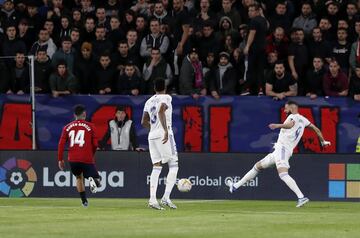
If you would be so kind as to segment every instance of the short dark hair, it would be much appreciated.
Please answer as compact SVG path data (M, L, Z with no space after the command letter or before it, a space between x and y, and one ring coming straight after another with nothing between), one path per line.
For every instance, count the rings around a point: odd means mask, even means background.
M343 27L340 27L336 30L339 31L345 31L347 34L347 29Z
M97 25L95 28L95 30L100 29L106 29L106 28L102 23L101 25Z
M72 42L70 36L65 36L61 38L61 43L66 42L64 41Z
M151 51L156 50L154 51L159 51L160 53L160 48L156 47L152 47L154 48L151 48Z
M285 103L288 105L294 105L298 107L300 105L298 103L292 100L290 100Z
M164 78L156 78L154 82L154 88L156 92L160 92L165 90L165 82Z
M160 25L160 22L158 18L154 17L152 17L151 19L150 17L149 23L154 22L158 22Z
M109 57L111 60L110 53L107 51L105 51L101 53L99 59L102 57Z
M128 45L127 41L125 40L121 40L118 42L118 47L120 44L124 44Z
M119 111L125 111L125 107L121 105L118 105L116 108L116 112Z
M76 27L72 27L74 28L71 28L71 32L76 32L80 33L80 29Z
M210 20L206 20L205 22L204 20L203 27L203 28L206 27L211 27L213 29L214 28L213 24Z
M133 61L129 60L125 62L125 67L135 67L135 65Z
M257 11L261 10L260 9L260 5L258 3L254 3L250 5L249 5L248 9L251 8L253 8Z
M81 104L78 104L74 106L73 110L75 115L77 116L81 116L86 110L85 106Z
M57 69L60 65L64 65L66 69L67 67L67 63L64 59L60 59L57 63L56 65Z
M281 65L285 66L285 62L282 60L278 60L274 63L274 67L276 65L282 64Z
M278 5L285 5L286 7L286 5L285 1L277 1L275 4L276 8Z

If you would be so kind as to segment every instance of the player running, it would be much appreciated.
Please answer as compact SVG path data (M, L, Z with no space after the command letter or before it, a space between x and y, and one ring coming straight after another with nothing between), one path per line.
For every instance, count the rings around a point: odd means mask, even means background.
M289 188L297 195L298 199L296 207L300 207L309 202L309 198L305 197L297 185L295 181L288 173L290 167L289 160L293 152L303 134L305 126L312 129L318 136L323 147L329 146L331 144L329 141L325 141L321 132L317 127L308 121L308 119L298 113L298 104L293 101L288 101L285 105L284 111L288 116L283 124L269 124L269 128L273 130L276 129L281 128L278 139L274 147L274 151L261 160L257 162L251 170L239 181L235 183L231 180L226 181L226 183L229 188L230 194L251 179L255 178L260 171L269 167L275 164L279 175L280 179L284 181Z
M177 178L178 166L178 157L172 129L172 106L171 102L172 100L171 96L166 94L165 85L165 81L162 79L157 79L154 83L154 87L156 94L146 101L141 123L143 127L150 128L148 136L150 155L152 161L153 167L150 179L150 192L149 207L160 210L165 209L157 202L156 194L159 176L161 172L163 164L168 164L169 170L166 180L166 186L164 194L161 200L161 205L176 209L176 205L170 200L170 195Z
M87 207L88 203L85 192L84 178L88 178L91 192L96 194L97 190L97 187L100 187L100 178L95 165L94 155L98 146L98 139L96 135L95 127L93 124L86 121L86 108L82 105L76 105L74 108L74 112L75 120L68 124L63 128L58 147L58 165L60 170L64 170L65 164L64 166L63 153L66 142L69 142L68 160L70 165L72 174L76 177L76 185L82 201L82 206Z

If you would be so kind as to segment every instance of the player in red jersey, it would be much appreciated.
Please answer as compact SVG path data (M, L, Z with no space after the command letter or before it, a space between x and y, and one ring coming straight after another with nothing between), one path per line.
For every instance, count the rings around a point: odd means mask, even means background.
M63 128L58 147L58 165L61 170L64 170L65 164L64 166L63 154L65 145L68 141L69 146L68 159L72 172L76 178L77 191L79 192L83 206L88 206L88 203L85 192L84 178L89 178L90 189L92 193L96 193L98 187L100 187L100 178L95 165L94 155L98 147L98 140L95 127L92 123L86 121L86 108L82 105L76 105L74 108L74 112L75 120L68 124Z

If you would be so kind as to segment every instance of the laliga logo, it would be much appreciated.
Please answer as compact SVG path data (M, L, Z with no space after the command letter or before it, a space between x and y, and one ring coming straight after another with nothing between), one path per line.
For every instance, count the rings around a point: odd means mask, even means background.
M29 161L15 158L11 158L6 161L0 167L0 192L10 197L18 197L29 196L32 191L37 180L37 176L35 170L30 166L32 165Z

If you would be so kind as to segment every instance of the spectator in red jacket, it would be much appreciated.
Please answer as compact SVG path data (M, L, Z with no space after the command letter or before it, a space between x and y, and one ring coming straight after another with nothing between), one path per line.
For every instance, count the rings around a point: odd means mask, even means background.
M281 27L276 27L272 34L266 37L266 53L267 55L271 53L276 51L278 54L278 59L281 60L285 60L287 57L289 42L289 40L285 34L285 30Z
M328 73L325 74L323 82L323 86L324 92L326 96L347 96L348 94L348 79L345 73L342 72L338 63L336 60L332 60L329 65L329 69Z

